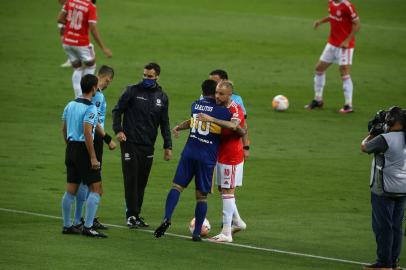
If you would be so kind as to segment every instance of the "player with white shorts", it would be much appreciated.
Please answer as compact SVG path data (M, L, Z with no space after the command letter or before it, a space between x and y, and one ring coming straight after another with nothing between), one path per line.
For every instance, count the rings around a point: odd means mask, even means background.
M349 113L353 112L352 100L353 94L353 85L350 73L355 44L355 34L360 30L360 24L358 15L353 4L346 0L328 0L328 6L329 16L322 18L314 23L315 30L322 24L330 22L330 35L326 46L316 66L314 80L314 99L304 108L311 110L317 108L322 108L324 104L323 99L323 92L326 81L326 71L330 65L334 63L339 65L339 70L342 78L345 101L344 106L338 111L341 113Z
M242 140L240 135L236 132L229 129L223 129L222 132L221 142L219 150L216 168L217 175L216 182L221 193L223 204L223 227L221 233L208 240L215 242L233 242L232 234L239 231L246 229L246 224L241 218L238 211L235 200L235 188L242 185L244 158L244 153ZM221 104L228 108L232 115L231 121L243 128L244 124L244 114L241 106L232 100L232 84L227 81L221 81L216 88L216 100L217 104ZM223 127L221 122L213 118L206 115L200 114L198 118L202 121L212 122Z

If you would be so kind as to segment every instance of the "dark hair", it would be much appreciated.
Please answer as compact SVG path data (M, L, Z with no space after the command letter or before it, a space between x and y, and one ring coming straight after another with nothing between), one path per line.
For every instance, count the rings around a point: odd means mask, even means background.
M98 71L98 75L102 76L107 75L111 76L113 79L114 75L114 69L111 67L106 65L102 65L99 69Z
M216 88L217 84L217 82L213 80L206 80L204 81L203 82L201 86L203 95L204 96L211 96L215 95Z
M96 86L97 87L98 82L98 78L94 75L90 74L86 74L88 75L83 76L80 83L82 91L82 93L89 93L93 90L91 89Z
M386 124L390 127L391 127L397 123L400 122L403 126L405 123L405 116L403 111L400 107L396 106L394 106L390 108L386 114L385 121Z
M224 80L228 80L228 75L226 71L219 69L215 70L214 70L208 74L213 76L216 75L220 77L220 79Z
M151 70L153 69L158 77L160 74L160 69L161 69L159 65L156 63L149 63L143 67L145 68L144 69Z

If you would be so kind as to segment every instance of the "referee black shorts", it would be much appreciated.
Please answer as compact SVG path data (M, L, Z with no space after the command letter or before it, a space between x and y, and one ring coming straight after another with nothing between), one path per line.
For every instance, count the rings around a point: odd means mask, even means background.
M86 146L84 142L76 142L70 141L67 146L65 156L65 163L67 170L67 183L74 183L79 184L82 182L87 185L90 185L97 182L101 182L101 176L100 169L94 171L91 167L90 157L87 150Z

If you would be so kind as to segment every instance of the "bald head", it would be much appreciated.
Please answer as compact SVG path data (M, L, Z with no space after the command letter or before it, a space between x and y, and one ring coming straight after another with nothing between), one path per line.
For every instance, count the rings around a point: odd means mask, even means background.
M228 106L231 102L231 98L233 91L233 84L229 81L223 80L218 83L216 90L216 102L221 105L226 106Z

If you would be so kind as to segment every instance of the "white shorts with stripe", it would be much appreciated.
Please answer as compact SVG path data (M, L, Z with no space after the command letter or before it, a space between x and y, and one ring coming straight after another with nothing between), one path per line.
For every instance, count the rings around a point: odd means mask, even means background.
M217 186L221 186L223 188L234 188L237 186L242 186L243 174L243 168L244 162L242 162L236 165L230 165L219 163L217 163L216 168L216 184Z
M90 43L88 46L75 46L63 44L63 48L68 57L68 58L71 63L78 62L90 62L94 60L95 56L94 45Z
M340 65L340 66L345 65L352 65L352 57L353 59L354 48L342 48L336 47L328 43L327 43L320 58L321 61L329 63L334 63Z

